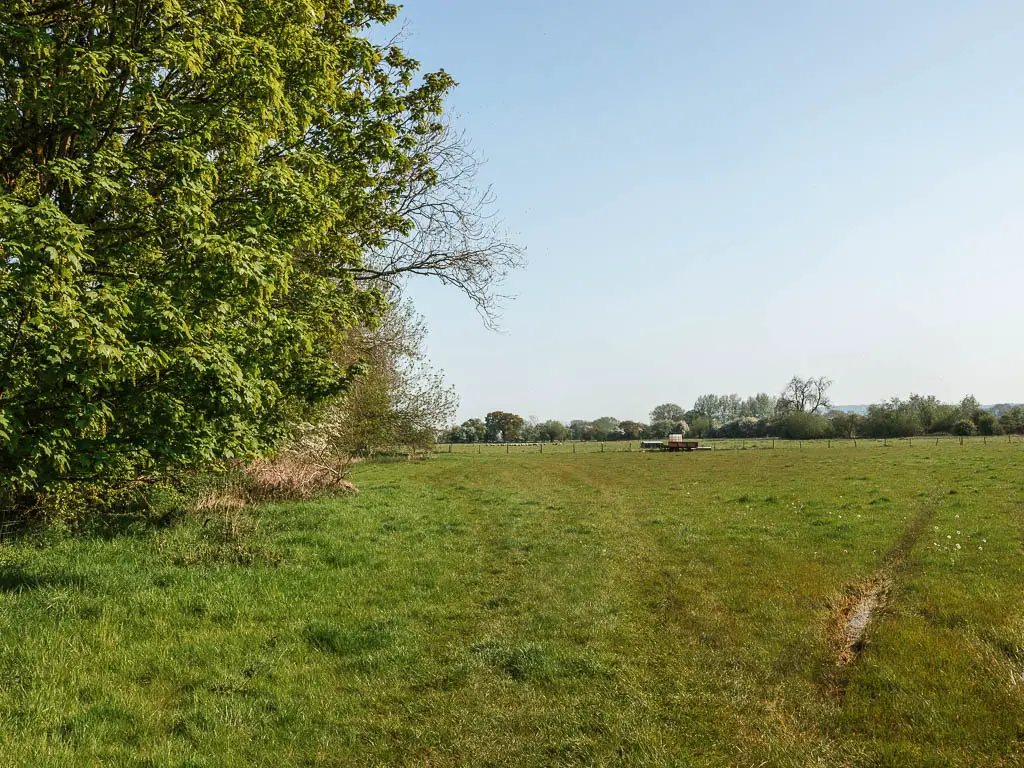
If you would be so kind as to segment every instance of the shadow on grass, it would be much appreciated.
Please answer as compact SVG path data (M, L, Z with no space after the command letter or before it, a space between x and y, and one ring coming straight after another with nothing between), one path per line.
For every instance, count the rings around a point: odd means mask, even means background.
M106 540L137 536L176 525L186 519L188 510L187 497L165 487L142 492L124 493L112 492L110 499L93 499L74 505L69 509L49 508L42 504L14 504L10 499L0 498L0 543L22 541L29 539L57 537L96 538Z
M0 593L10 594L33 590L60 587L72 587L83 590L87 585L86 581L79 576L64 574L53 574L28 572L19 566L0 567Z

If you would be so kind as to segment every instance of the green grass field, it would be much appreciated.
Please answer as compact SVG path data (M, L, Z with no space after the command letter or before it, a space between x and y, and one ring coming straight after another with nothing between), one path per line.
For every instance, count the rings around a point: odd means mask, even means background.
M697 765L724 766L1016 766L1024 763L1024 444L930 443L888 448L719 451L687 455L627 453L451 455L415 462L363 465L354 473L360 496L261 508L256 527L193 523L109 537L40 537L0 545L0 766ZM892 578L887 604L872 618L860 656L843 668L836 664L839 617L859 587L885 568Z

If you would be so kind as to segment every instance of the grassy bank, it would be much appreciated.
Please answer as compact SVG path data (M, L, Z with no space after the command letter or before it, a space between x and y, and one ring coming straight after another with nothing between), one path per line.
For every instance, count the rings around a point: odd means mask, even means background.
M1024 635L1022 522L1024 445L923 445L887 450L726 451L691 455L629 453L453 456L422 462L362 466L354 476L360 496L268 507L237 528L201 522L128 536L20 541L0 546L0 763L15 765L549 765L553 764L838 765L1013 765L1024 761ZM859 657L845 668L836 667L835 626L845 600L890 561L894 580L886 607L873 619Z

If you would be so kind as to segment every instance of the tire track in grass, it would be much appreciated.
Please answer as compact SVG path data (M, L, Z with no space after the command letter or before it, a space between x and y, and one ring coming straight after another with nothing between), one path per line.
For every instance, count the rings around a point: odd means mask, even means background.
M879 568L871 577L849 588L833 614L829 629L829 638L834 650L835 663L825 670L823 685L824 691L832 697L840 698L844 697L848 681L848 670L857 660L865 647L867 632L875 615L884 609L896 583L897 572L923 534L935 514L937 505L933 502L927 504L914 516L897 541L884 557Z

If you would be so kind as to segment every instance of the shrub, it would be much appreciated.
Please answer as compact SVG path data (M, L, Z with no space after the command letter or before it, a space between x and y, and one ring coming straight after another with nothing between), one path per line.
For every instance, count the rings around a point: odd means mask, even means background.
M833 433L831 422L823 416L800 411L794 411L785 417L781 425L781 436L785 438L802 440L819 439L831 437Z
M952 428L952 434L960 436L972 436L977 434L977 427L973 422L967 419L963 419L956 421Z

